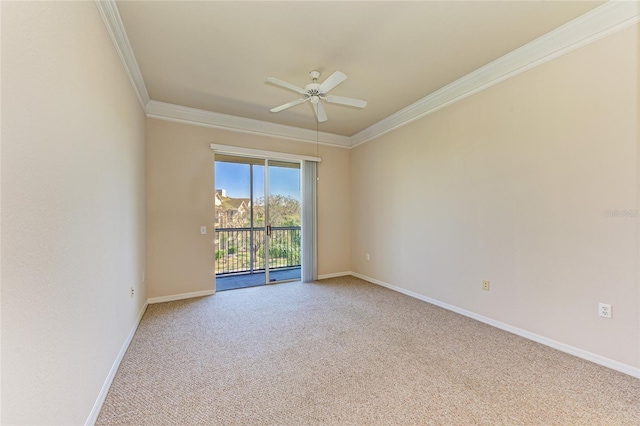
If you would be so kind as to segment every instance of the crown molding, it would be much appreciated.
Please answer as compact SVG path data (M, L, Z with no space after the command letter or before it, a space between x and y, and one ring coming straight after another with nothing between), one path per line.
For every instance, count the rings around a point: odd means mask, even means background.
M351 137L329 133L278 124L252 119L218 113L151 100L146 106L147 117L228 130L245 133L286 139L309 143L350 148Z
M115 1L113 0L96 0L96 4L117 52L123 64L143 109L145 109L150 100L149 95L136 59L130 44Z
M612 0L474 71L350 137L300 128L218 113L151 100L147 90L114 0L96 0L97 6L138 97L148 117L240 132L287 139L303 142L350 148L372 140L481 91L630 26L640 22L640 3L636 1Z
M515 50L465 76L361 131L351 137L351 146L355 147L448 106L456 102L524 72L637 23L640 22L638 1L618 1L612 0Z

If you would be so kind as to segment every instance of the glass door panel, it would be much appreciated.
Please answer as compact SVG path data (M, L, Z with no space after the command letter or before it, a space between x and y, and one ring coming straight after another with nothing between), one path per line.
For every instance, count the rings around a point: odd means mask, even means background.
M265 160L225 155L215 155L215 181L216 185L215 204L215 260L216 290L223 290L263 285L266 281L264 254L265 228L264 213L261 217L255 213L260 211L260 207L255 205L256 200L264 199L264 186Z
M268 189L267 222L268 266L267 275L269 282L276 282L296 280L301 279L301 208L300 179L300 164L280 161L268 160Z

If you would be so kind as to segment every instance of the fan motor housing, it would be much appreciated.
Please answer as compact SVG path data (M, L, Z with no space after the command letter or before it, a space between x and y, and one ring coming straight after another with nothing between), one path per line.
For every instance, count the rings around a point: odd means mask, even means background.
M305 91L310 95L319 95L320 93L318 90L320 84L316 83L310 83L304 86Z

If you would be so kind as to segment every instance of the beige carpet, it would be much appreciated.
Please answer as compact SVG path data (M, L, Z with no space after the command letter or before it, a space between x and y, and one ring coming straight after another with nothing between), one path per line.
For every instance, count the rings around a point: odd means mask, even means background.
M571 356L445 310L352 277L343 277L310 284L292 283L222 292L214 296L149 306L109 392L97 423L103 425L187 425L191 424L286 425L330 424L419 425L640 425L640 380Z

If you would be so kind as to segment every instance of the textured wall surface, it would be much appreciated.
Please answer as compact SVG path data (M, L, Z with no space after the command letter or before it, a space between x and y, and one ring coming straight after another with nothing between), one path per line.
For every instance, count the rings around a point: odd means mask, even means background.
M638 199L639 193L638 144L638 25L627 29L522 74L352 150L352 271L634 367L640 367L640 286L638 272ZM596 311L600 302L613 305L613 319L600 319ZM482 280L491 280L491 291L482 291Z
M147 299L142 277L145 267L145 117L94 3L90 2L2 2L2 287L1 291L2 355L2 424L82 424L86 421L113 364ZM137 291L131 298L130 286Z
M214 222L214 161L210 143L279 152L322 157L319 167L318 200L318 225L319 231L318 274L338 273L350 270L350 213L349 192L350 188L349 159L350 153L348 149L297 142L152 119L147 119L147 157L148 255L149 297L158 297L214 289L214 246L211 226ZM200 235L200 226L209 226L208 235Z

